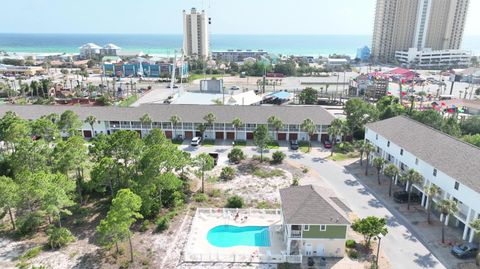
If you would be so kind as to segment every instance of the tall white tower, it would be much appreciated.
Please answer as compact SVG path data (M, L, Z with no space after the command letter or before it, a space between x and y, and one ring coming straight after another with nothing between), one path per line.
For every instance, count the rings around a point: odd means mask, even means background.
M209 55L209 39L208 28L209 20L205 11L198 13L196 9L192 7L190 14L186 13L186 10L183 11L184 30L184 37L183 46L184 54L189 57L206 59Z

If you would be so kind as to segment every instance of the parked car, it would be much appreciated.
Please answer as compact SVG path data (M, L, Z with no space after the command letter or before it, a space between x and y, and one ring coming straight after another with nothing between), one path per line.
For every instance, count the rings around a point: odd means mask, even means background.
M290 148L293 150L298 150L299 146L298 141L296 140L291 140L290 143Z
M193 138L192 139L190 145L193 146L199 146L201 142L202 138L201 140L201 137L195 137Z
M213 158L214 162L214 166L216 166L218 162L219 156L219 154L217 153L209 153L209 157L210 156Z
M233 86L232 85L231 90L238 90L241 89L237 86Z
M464 243L466 244L461 244L453 246L451 250L451 253L456 257L462 259L470 258L475 257L479 249L479 245L472 243Z
M331 148L332 148L332 143L328 140L324 140L323 143L324 147L328 149Z
M408 201L408 192L406 191L398 191L393 193L394 201L398 203L407 203ZM421 201L421 197L416 193L411 192L411 203L418 203Z

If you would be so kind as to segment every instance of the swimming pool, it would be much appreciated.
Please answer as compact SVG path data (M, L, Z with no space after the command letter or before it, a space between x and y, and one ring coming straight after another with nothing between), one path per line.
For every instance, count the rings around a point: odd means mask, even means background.
M230 225L221 225L213 228L208 232L207 237L208 242L212 245L218 247L224 248L236 246L249 246L266 247L270 246L269 230L269 226L249 226L241 227Z

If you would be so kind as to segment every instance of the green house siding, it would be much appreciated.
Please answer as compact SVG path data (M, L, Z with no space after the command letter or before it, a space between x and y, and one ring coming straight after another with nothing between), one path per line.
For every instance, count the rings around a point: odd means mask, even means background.
M327 225L327 226L325 231L320 231L320 225L310 225L308 231L303 231L303 238L319 238L336 239L340 238L341 239L346 238L347 226L343 225Z

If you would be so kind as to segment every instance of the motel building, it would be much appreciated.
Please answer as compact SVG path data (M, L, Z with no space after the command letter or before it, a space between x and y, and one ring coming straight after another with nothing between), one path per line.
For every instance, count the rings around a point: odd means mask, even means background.
M380 156L399 167L402 172L411 168L419 172L425 179L421 185L413 185L413 191L422 196L421 205L427 208L428 199L424 192L424 188L434 184L440 188L440 193L433 198L434 203L444 199L450 199L458 202L459 211L449 218L439 217L443 224L456 228L460 237L465 241L472 242L475 236L475 231L468 225L474 220L479 218L480 208L480 149L425 125L403 116L399 116L366 125L365 139L376 146L376 152L372 153L373 157ZM400 183L396 180L396 184Z
M308 141L308 134L301 129L301 125L306 118L311 119L316 125L317 132L311 137L311 141L322 141L329 138L327 130L334 117L320 106L234 106L200 105L150 104L145 104L138 107L84 107L78 106L14 105L0 105L0 118L8 111L14 112L21 118L32 120L54 113L59 115L68 110L75 112L83 122L89 116L94 116L97 120L93 127L86 122L80 131L87 140L98 134L110 134L119 130L128 130L137 131L143 138L152 128L158 128L163 130L167 138L177 138L190 139L201 134L197 128L202 124L206 124L204 117L212 112L216 119L212 125L207 127L203 138L215 140L253 140L253 133L257 126L267 124L268 117L275 116L283 121L284 127L279 130L269 130L276 141L287 141L291 140ZM245 124L235 129L231 122L237 117ZM180 122L174 126L170 120L173 115L180 117ZM151 122L143 123L139 119L146 114L150 117Z

